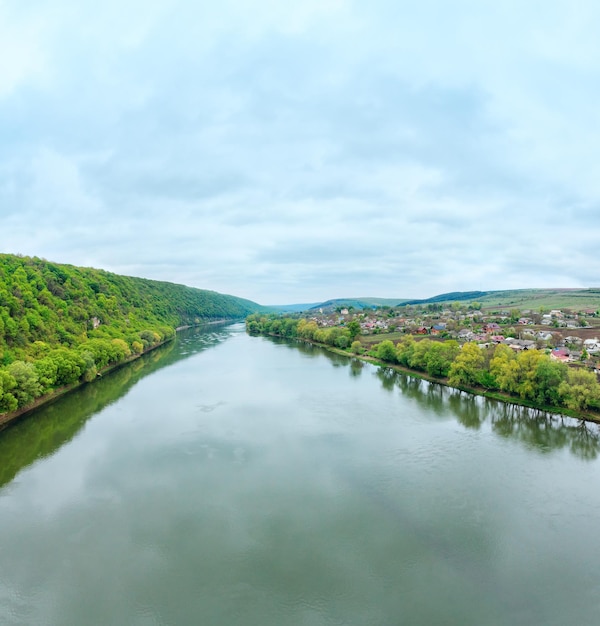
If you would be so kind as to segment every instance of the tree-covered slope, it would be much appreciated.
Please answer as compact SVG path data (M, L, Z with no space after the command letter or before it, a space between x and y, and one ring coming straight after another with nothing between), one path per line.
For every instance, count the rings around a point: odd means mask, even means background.
M231 296L170 283L117 275L101 270L52 263L38 258L0 254L0 414L16 410L58 387L82 380L92 380L104 366L116 363L172 337L177 327L213 320L242 318L262 308L255 303Z

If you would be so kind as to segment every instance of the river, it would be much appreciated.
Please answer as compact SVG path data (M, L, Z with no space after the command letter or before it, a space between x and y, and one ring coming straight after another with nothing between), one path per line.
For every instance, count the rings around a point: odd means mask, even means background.
M241 324L180 332L176 341L47 406L0 433L0 623L4 625L224 625L297 626L328 625L596 625L600 618L600 433L597 426L474 397L305 345L246 335Z

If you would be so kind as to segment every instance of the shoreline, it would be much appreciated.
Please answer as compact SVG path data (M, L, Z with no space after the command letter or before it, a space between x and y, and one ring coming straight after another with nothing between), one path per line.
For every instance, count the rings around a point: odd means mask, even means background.
M91 381L80 381L64 386L37 398L30 404L14 411L0 415L0 432L42 406L48 404L73 391L86 385L94 383L97 379L138 359L158 348L174 340L178 332L192 328L209 325L226 323L236 321L234 320L212 320L198 324L182 326L175 328L175 335L171 338L163 341L144 350L138 354L133 354L122 361L107 366L98 372L96 379Z
M291 340L307 343L319 347L336 354L350 358L355 358L372 364L378 367L390 368L411 377L423 380L473 395L484 397L508 404L536 410L545 413L562 416L600 425L600 414L592 413L579 413L563 407L541 406L534 403L525 401L497 390L492 391L481 387L454 386L448 384L447 378L434 378L423 372L410 369L398 364L388 363L367 355L358 355L330 345L296 337ZM277 335L265 335L285 339L291 339Z

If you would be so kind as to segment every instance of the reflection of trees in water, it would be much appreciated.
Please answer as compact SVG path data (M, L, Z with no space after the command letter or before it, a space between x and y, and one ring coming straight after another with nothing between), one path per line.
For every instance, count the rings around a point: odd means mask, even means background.
M531 448L543 453L547 453L553 450L560 449L568 446L572 453L582 459L595 459L600 449L600 432L597 425L590 424L570 418L548 414L538 410L512 405L507 405L500 410L492 417L492 428L498 434L504 437L518 439Z
M76 435L89 418L124 396L139 380L152 373L220 343L232 334L230 329L210 326L210 330L201 327L181 331L175 340L167 343L147 353L141 357L106 374L92 383L83 386L33 411L0 433L0 488L11 480L19 471L38 459L52 454Z
M570 451L578 457L587 460L593 460L597 458L599 450L600 429L598 425L591 425L582 420L574 429L575 433L570 442Z
M361 375L364 368L364 362L359 359L353 358L350 363L350 373L352 377L357 377Z
M486 417L486 413L482 408L481 397L480 397L457 390L453 390L453 392L449 394L448 401L450 408L461 424L467 428L475 430L479 430Z
M417 403L428 412L440 416L453 416L466 428L478 430L487 422L498 436L519 440L530 448L545 453L567 447L575 455L582 459L591 460L596 458L600 452L600 426L526 407L506 403L460 391L456 389L407 375L390 367L378 367L375 373L385 391L393 392L397 387L405 397ZM285 339L267 338L271 342L285 345L311 357L323 355L336 367L348 366L351 377L359 376L365 364L360 360L335 353L309 343L301 342L291 342Z
M290 344L289 340L280 340L285 343L292 348L295 348L303 354L303 355L311 357L316 357L323 351L315 345L305 342L299 341L294 344Z
M448 413L447 401L449 397L449 388L417 378L409 376L392 368L386 367L379 367L376 374L381 381L383 388L388 391L392 391L397 387L401 390L403 394L428 410L438 415L443 415Z
M376 372L377 377L380 379L382 386L385 390L390 392L393 391L396 384L397 374L392 368L384 367L379 367Z
M486 422L490 423L493 431L499 436L519 440L528 447L542 453L546 453L567 447L573 454L582 459L594 460L600 452L600 426L566 417L547 413L539 410L506 403L460 391L455 389L409 376L388 367L379 367L376 374L385 390L391 392L397 387L405 397L416 402L431 414L442 415L453 414L465 428L478 429Z

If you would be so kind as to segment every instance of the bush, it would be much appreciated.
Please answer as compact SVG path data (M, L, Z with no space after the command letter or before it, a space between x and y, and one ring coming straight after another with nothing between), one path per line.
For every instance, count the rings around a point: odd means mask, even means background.
M385 340L377 345L377 349L376 351L377 357L383 361L393 363L397 361L396 353L396 349L392 341L388 340Z
M359 355L363 353L363 349L362 345L360 341L356 340L356 341L352 342L350 348L353 353Z

